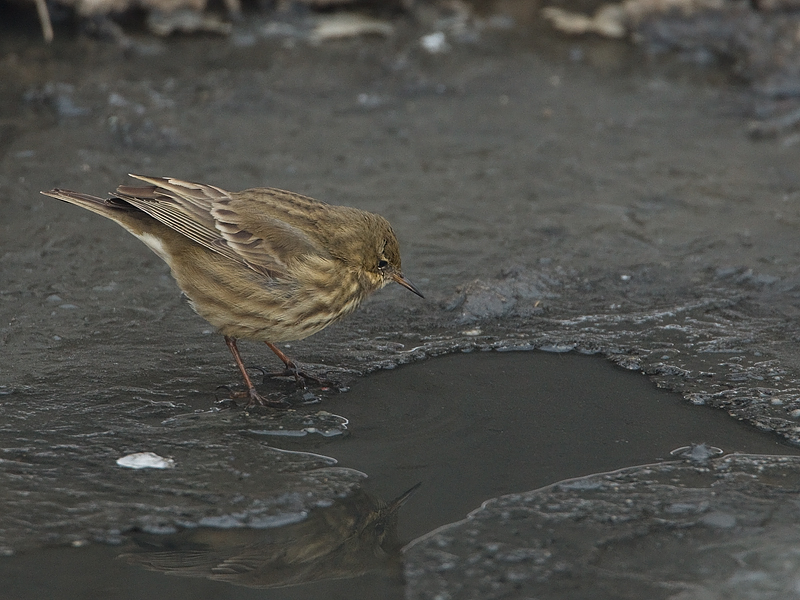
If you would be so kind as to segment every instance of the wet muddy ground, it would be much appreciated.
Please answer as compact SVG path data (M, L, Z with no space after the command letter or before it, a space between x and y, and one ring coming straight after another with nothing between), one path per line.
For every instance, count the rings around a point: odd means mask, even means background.
M532 516L507 533L509 503L529 507L540 501L525 492L560 480L669 458L670 450L702 441L729 451L795 455L800 436L798 293L798 147L792 137L759 141L747 136L745 118L753 99L718 71L641 55L621 42L560 39L530 25L480 32L431 55L418 42L429 31L400 18L393 36L312 44L267 36L257 21L242 23L229 38L135 36L128 48L81 37L59 36L50 48L37 42L35 25L0 34L0 159L0 500L0 545L16 575L66 551L41 548L112 543L108 556L130 551L129 531L201 550L229 552L234 543L180 538L187 531L284 531L281 546L311 537L303 522L353 523L421 480L424 485L386 522L364 544L389 548L380 572L339 588L420 597L486 598L516 590L561 598L558 577L599 568L596 558L549 561ZM214 401L238 380L223 340L184 303L164 264L118 226L37 193L55 186L104 195L131 173L178 176L233 189L270 185L377 212L389 218L401 242L404 272L427 295L424 301L398 287L381 291L348 320L287 349L290 355L338 378L351 392L296 391L289 382L264 382L261 390L290 398L294 410L275 415L221 409ZM626 472L634 506L658 504L732 537L724 552L770 525L713 506L704 495L710 477L729 477L730 492L763 507L794 487L794 462L714 463L713 453L692 463L651 496L637 493L654 471ZM362 546L307 569L323 580L351 563L370 566L377 553ZM118 457L146 450L175 460L175 469L133 471L116 466ZM477 508L483 500L510 493L464 524L413 543L398 567L395 548ZM563 537L613 551L612 533L576 528ZM274 359L262 345L241 344L246 364L273 369ZM547 385L549 401L538 401L550 363L562 356L567 373ZM653 586L677 596L697 582L673 583L670 566ZM748 548L791 547L792 541L769 536ZM208 597L240 596L240 589L221 584ZM775 563L761 553L759 572L775 573ZM747 597L748 588L733 585L725 597ZM614 440L639 439L630 455ZM569 510L558 517L576 523L587 518ZM567 491L603 488L591 479ZM456 479L474 483L468 492L454 489ZM502 473L501 484L478 476L488 472ZM263 556L266 542L243 541ZM523 588L531 578L552 588ZM790 509L780 527L793 530ZM389 374L372 372L417 362ZM663 398L641 406L645 393ZM599 522L611 513L590 509Z
M121 599L160 596L179 592L201 597L290 598L402 598L405 594L398 557L399 546L465 516L484 501L518 491L539 488L569 476L584 476L634 465L659 462L658 468L680 470L687 445L704 442L708 458L723 452L800 455L799 450L713 409L691 406L675 394L656 389L645 378L625 372L598 358L539 352L480 352L447 356L369 376L332 402L338 414L348 418L347 436L287 435L287 431L263 429L266 419L199 414L206 427L194 428L192 415L175 409L178 417L158 423L175 441L159 439L157 431L146 437L150 448L176 458L176 469L138 473L123 469L115 482L109 476L114 457L94 466L94 478L79 466L102 453L87 442L54 451L77 465L43 473L42 480L17 482L12 492L26 491L25 502L5 502L17 516L27 507L51 536L72 537L72 547L26 550L0 561L0 575L19 600L36 598L56 588L63 597L81 597L81 591L101 589L106 596ZM343 479L342 466L369 475L362 483L370 498L359 492L314 509L304 519L294 518L285 501L272 527L255 522L253 505L245 528L222 522L218 513L244 521L246 497L273 498L276 485L284 494L291 478L269 481L243 445L258 447L266 442L272 448L334 457L339 467L327 466L326 477ZM385 540L368 528L354 549L337 548L306 570L288 568L274 557L299 551L321 556L320 546L344 541L335 535L349 516L375 514L381 499L389 501L416 483L422 484L387 525L392 537ZM108 546L97 547L74 535L88 528L96 534L119 526L140 531L120 536ZM258 568L226 577L210 567L249 553ZM192 478L218 497L198 507L198 500L170 499L181 485L188 496ZM161 492L155 499L141 492L121 503L118 490L130 479ZM225 466L236 461L245 483L229 483ZM155 571L193 575L193 579L158 576L141 570L142 564ZM69 422L70 437L85 436L79 418ZM227 461L216 456L220 433L225 433ZM220 581L272 591L232 591ZM36 565L46 565L47 580L29 577ZM43 462L44 447L19 462ZM413 590L424 598L431 589L414 580ZM316 499L325 491L324 479L318 477L313 493ZM104 446L114 446L122 435L107 433ZM240 499L227 508L226 485ZM425 555L411 547L411 559L416 566ZM305 465L306 474L320 473L319 465ZM273 585L306 582L280 591ZM196 452L180 454L190 440ZM131 589L119 584L128 579L138 582ZM153 506L157 506L160 522L154 523ZM70 488L52 489L54 480ZM88 561L96 566L88 571L80 567ZM387 553L372 553L379 544ZM191 522L191 510L200 516ZM278 528L281 513L286 523Z

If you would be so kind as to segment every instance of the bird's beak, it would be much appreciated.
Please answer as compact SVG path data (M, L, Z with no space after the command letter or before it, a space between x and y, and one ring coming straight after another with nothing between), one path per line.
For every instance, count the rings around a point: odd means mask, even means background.
M420 297L424 298L423 294L407 279L402 276L402 274L396 272L391 274L391 279L402 286L408 289Z
M393 513L397 511L415 492L421 486L422 482L419 482L411 488L387 504L388 512Z

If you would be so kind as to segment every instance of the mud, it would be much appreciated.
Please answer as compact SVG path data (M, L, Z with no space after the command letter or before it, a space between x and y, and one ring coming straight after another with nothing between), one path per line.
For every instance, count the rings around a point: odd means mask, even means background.
M230 441L230 429L292 431L312 439L337 432L336 405L345 394L296 391L287 383L265 382L262 390L289 397L303 419L215 410L220 385L236 385L236 375L223 342L182 300L163 263L117 226L37 194L56 185L102 195L132 172L194 179L234 190L268 184L384 214L400 238L404 271L427 296L424 302L401 288L383 290L348 320L289 348L290 355L353 386L366 373L464 350L551 350L598 355L680 394L687 404L718 408L778 441L800 444L797 228L800 221L796 140L757 141L748 136L743 118L753 101L749 91L729 86L723 73L665 59L649 60L621 42L561 39L529 24L449 39L448 51L432 54L419 41L433 30L399 18L393 36L310 44L286 36L274 38L257 19L240 24L230 38L179 37L156 41L143 35L124 48L81 37L57 38L50 48L37 43L36 27L4 29L0 38L0 153L0 405L3 442L1 472L5 490L47 491L45 472L74 482L73 494L97 494L103 522L152 523L154 530L183 510L189 523L231 513L232 497L197 494L204 477L183 473L168 489L146 487L153 471L123 472L113 462L129 452L150 451L182 461L207 446L209 463L196 466L237 488L243 463L259 470L245 485L241 523L250 526L289 514L301 514L353 491L363 479L350 465L279 452L259 433ZM119 541L92 529L93 513L78 511L66 522L43 513L27 524L18 511L5 514L0 543L9 554L51 542ZM265 347L241 344L246 364L273 367ZM576 432L566 425L563 440L568 444Z

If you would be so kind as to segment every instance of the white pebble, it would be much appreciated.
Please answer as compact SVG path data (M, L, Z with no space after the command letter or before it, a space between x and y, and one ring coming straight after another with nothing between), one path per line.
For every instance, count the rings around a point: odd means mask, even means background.
M168 458L164 458L152 452L142 452L126 455L116 460L117 465L128 468L137 469L149 468L162 469L175 468L175 460Z
M440 31L422 37L420 41L422 47L427 51L431 53L440 53L450 49L447 43L445 34Z

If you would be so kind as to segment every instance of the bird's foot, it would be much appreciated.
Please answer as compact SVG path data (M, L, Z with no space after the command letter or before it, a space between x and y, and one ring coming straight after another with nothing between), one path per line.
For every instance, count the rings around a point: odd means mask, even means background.
M285 408L291 405L286 400L278 399L266 398L258 393L254 386L242 391L230 391L231 398L245 398L249 399L244 409L249 409L258 406L273 408Z
M294 378L298 386L303 388L307 387L309 381L322 388L336 388L340 386L337 382L324 379L301 369L295 362L288 361L283 371L272 373L265 373L265 378L288 377Z

